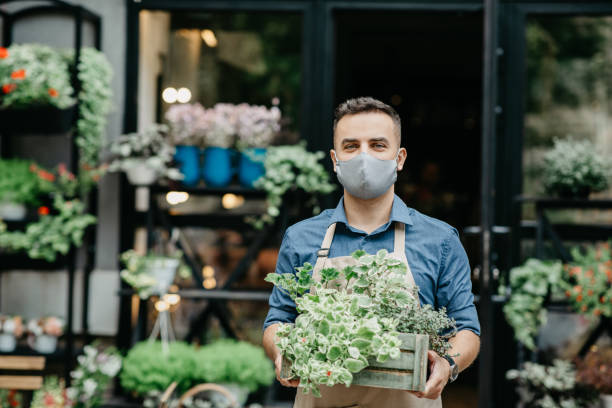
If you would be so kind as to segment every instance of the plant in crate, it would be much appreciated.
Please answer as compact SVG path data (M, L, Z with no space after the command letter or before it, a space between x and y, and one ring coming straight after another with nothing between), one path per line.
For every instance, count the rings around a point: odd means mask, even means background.
M17 344L17 340L23 335L24 331L23 319L19 316L0 315L0 351L5 352L11 352L15 350Z
M277 331L277 344L289 366L283 368L285 378L300 377L300 388L319 397L318 385L352 384L380 386L413 390L422 390L425 382L428 347L442 355L451 348L447 340L455 334L456 328L454 320L448 318L444 309L434 310L431 305L419 306L418 288L409 286L406 280L407 265L389 256L384 249L373 255L369 255L360 250L352 254L356 261L355 266L349 266L340 271L334 268L322 269L320 282L312 278L312 265L307 263L297 269L296 274L269 274L265 279L288 293L295 302L298 314L294 325L282 324ZM384 364L401 357L405 350L411 350L415 353L410 366ZM400 370L385 370L386 378L373 380L368 373L369 369L384 366ZM406 381L400 385L396 377L400 377ZM406 375L408 371L413 371L413 375ZM414 344L411 349L406 343Z
M522 408L553 408L557 407L568 408L589 408L596 397L593 392L576 381L576 371L570 362L557 359L549 366L526 362L520 370L509 370L506 374L506 378L516 384Z
M53 316L49 316L36 319L32 319L28 321L27 328L29 334L28 338L28 342L31 348L41 353L47 354L52 353L56 350L58 338L62 336L64 332L65 323L63 319Z
M165 117L170 127L170 135L172 142L176 148L175 160L180 163L180 171L184 176L182 183L190 186L197 185L200 179L200 147L203 143L203 136L206 129L205 110L198 102L194 104L173 104L166 112Z
M140 254L134 250L129 250L121 254L121 261L125 267L121 272L121 278L133 288L138 293L141 298L145 299L154 294L162 295L166 293L169 287L174 280L177 272L181 278L189 278L191 275L191 271L187 265L182 261L182 252L178 250L173 251L172 255L160 255L151 253L146 255Z
M34 392L30 408L66 408L72 406L72 402L68 397L64 381L54 376L46 377L42 386L42 387Z
M608 408L612 407L612 347L602 347L596 346L589 351L585 357L581 359L577 359L577 381L594 388L599 394L602 408Z
M178 180L183 177L179 171L171 166L175 149L169 142L167 136L169 126L156 124L141 132L136 132L123 135L112 141L109 148L112 158L109 167L109 171L121 171L125 172L130 182L136 185L150 185L160 177L165 177Z
M594 144L587 140L565 140L557 139L554 143L554 147L544 156L544 186L547 193L565 197L579 197L586 198L592 192L604 191L609 185L609 180L612 175L612 160L599 152Z
M267 224L271 224L280 213L280 208L282 204L284 195L289 191L301 190L309 196L304 205L311 207L316 215L320 210L317 195L330 193L335 189L335 185L330 182L329 173L319 161L324 157L324 152L308 152L304 143L292 146L273 146L268 149L264 163L265 174L255 182L255 187L266 191L267 212L259 218L251 218L247 219L257 228L261 228Z
M266 154L266 150L271 144L274 138L280 130L281 111L275 106L269 109L264 106L255 106L242 103L236 106L236 118L237 146L241 153L239 168L239 178L242 185L252 188L255 182L265 174L265 170L264 163Z
M102 405L104 394L114 378L119 373L122 363L121 355L112 347L101 349L95 345L86 345L84 348L84 354L77 357L78 367L70 373L72 379L71 386L67 391L68 397L74 402L74 406L80 408L90 408Z

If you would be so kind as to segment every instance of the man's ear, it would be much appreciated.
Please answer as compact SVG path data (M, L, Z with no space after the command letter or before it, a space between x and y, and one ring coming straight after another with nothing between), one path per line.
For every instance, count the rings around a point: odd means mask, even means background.
M400 171L402 170L407 157L407 152L405 148L401 147L398 152L398 156L397 160L398 162L397 166L397 170Z
M337 164L337 158L334 149L330 149L330 157L333 163L333 167L335 173L336 172Z

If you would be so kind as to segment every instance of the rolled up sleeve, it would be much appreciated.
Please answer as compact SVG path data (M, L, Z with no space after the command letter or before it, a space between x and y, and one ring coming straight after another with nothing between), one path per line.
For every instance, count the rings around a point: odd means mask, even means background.
M269 301L269 310L263 326L264 331L270 324L282 322L285 323L293 323L297 317L297 313L295 304L288 294L275 286L272 291ZM292 247L288 232L289 230L284 235L279 252L275 273L295 273L295 268L298 264L297 253Z
M480 326L472 292L472 286L469 261L466 253L461 243L457 230L453 227L449 235L443 243L436 299L437 307L445 307L449 317L454 318L457 324L457 330L469 330L480 336Z

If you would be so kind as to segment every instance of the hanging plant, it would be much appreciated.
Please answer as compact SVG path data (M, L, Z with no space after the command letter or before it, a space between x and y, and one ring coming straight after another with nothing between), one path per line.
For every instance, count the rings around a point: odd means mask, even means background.
M269 147L264 163L265 169L265 175L255 182L255 187L262 189L267 193L266 199L267 213L258 218L248 218L249 222L259 229L265 225L271 224L280 213L280 208L284 194L291 190L301 190L312 195L306 204L312 206L314 215L320 211L316 194L328 194L336 188L330 181L328 172L320 162L324 156L324 152L308 152L303 143L292 146L277 146Z

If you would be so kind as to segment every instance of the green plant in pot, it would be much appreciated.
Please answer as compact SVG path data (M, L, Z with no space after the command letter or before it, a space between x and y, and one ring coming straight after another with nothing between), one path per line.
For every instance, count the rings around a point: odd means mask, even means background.
M40 196L43 192L49 192L50 185L38 176L32 169L33 164L30 160L14 159L0 159L0 218L6 220L20 220L24 218L26 214L26 205L38 205Z
M612 348L604 346L595 346L581 359L577 359L576 367L577 369L577 381L593 388L600 394L601 408L612 408Z
M612 172L612 162L610 158L600 153L592 142L585 140L557 139L554 143L554 147L544 155L544 172L543 177L544 187L547 193L567 198L574 197L586 198L592 192L598 192L607 189Z
M182 251L175 250L170 256L153 254L142 255L133 250L129 250L121 254L121 260L125 267L121 272L121 278L133 288L138 293L141 298L145 299L154 294L162 295L167 293L169 287L174 280L177 273L183 278L187 278L191 276L191 272L188 266L182 260Z

